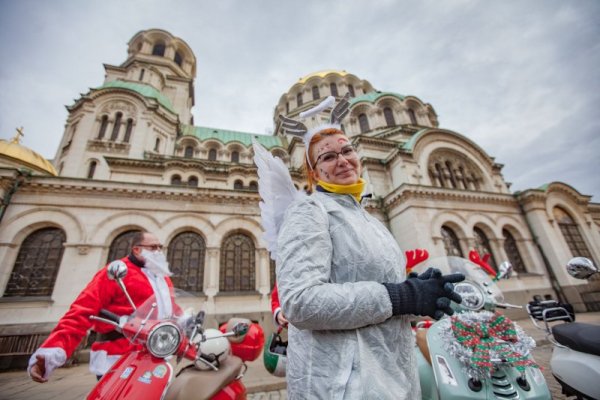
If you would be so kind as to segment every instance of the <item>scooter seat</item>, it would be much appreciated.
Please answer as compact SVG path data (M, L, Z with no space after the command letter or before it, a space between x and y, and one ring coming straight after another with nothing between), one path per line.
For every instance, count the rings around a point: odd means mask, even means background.
M560 324L552 327L552 332L555 340L559 343L572 349L573 350L589 354L600 356L600 326L582 323L578 323L577 322Z

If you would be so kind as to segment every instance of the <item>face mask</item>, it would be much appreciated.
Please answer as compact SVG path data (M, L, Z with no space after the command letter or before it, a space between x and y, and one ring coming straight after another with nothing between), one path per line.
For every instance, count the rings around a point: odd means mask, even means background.
M145 261L144 267L157 275L166 276L171 276L172 274L169 270L169 266L165 256L162 251L150 251L146 249L142 249L141 254Z

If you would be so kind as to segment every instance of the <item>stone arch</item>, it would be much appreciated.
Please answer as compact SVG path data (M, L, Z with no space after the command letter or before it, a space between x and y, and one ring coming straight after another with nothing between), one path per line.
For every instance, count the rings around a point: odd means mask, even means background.
M66 243L85 243L87 240L87 234L83 222L70 212L65 210L51 207L36 207L36 208L24 211L4 221L3 228L0 232L0 241L7 243L20 242L29 234L38 229L48 226L60 228L64 230L66 234Z
M98 225L96 230L90 238L90 243L100 244L106 247L118 235L128 230L137 229L147 231L157 235L161 241L164 241L160 234L160 224L157 219L145 213L134 211L123 211L109 216L102 220Z
M470 233L476 227L481 229L491 238L496 238L501 237L501 232L498 227L495 220L487 214L476 213L469 216L467 223Z
M262 237L262 228L259 222L253 219L246 217L231 217L220 222L216 227L214 231L214 239L210 242L217 242L219 247L225 237L232 232L237 231L242 232L246 232L252 239L256 248L266 248L266 244Z
M467 238L468 226L467 221L459 213L450 211L442 211L435 216L432 220L430 226L430 235L432 238L439 237L442 226L446 225L454 230L457 235L458 235L460 240L463 240Z
M431 186L435 186L429 174L429 168L430 160L436 151L444 151L456 154L469 162L477 170L481 172L482 186L479 190L494 192L493 175L494 161L480 147L470 140L459 134L448 130L430 129L424 129L417 134L408 142L404 146L405 149L413 152L413 156L417 163L421 173Z
M204 239L208 247L218 247L218 242L214 243L212 239L214 236L215 225L208 219L201 215L193 213L184 213L182 214L178 214L167 219L162 223L161 227L163 231L169 232L165 239L165 243L169 242L180 233L187 231L192 231L201 235Z
M523 223L516 218L511 216L502 216L497 220L497 224L500 234L505 228L517 239L529 239L530 235L528 231L523 227Z
M584 226L587 224L580 205L582 198L589 198L589 196L583 196L576 190L570 186L561 182L554 182L546 186L546 191L547 195L546 200L546 213L549 220L554 222L554 217L553 210L556 206L562 208L567 211L577 224L577 225Z
M104 97L100 100L100 95L98 98L99 100L97 110L98 108L98 115L108 114L110 122L114 122L114 117L117 112L122 112L124 121L131 117L135 121L140 110L144 108L144 105L132 100L131 96L128 96L124 93L131 94L135 92L129 91L124 92ZM135 98L138 96L133 96Z

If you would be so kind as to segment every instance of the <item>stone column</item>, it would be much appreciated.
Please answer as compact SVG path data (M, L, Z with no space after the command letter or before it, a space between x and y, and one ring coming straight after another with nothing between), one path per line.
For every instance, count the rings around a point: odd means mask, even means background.
M209 298L213 297L218 293L219 289L219 271L220 251L220 247L214 247L212 248L207 248L207 265L205 269L206 273L204 285L205 289L205 293Z
M261 248L256 250L257 282L257 290L261 295L266 296L270 291L269 274L269 254L266 248Z

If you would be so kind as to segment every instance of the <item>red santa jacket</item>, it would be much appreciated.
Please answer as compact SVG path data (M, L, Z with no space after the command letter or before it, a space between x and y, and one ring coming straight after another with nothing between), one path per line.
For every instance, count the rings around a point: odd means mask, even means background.
M118 315L130 315L133 311L124 293L116 282L108 278L105 266L97 273L72 304L67 312L59 321L57 325L46 340L41 346L42 348L61 347L69 358L90 328L99 333L107 333L114 330L114 326L90 320L89 315L99 315L99 311L104 308ZM135 305L139 306L155 293L147 277L140 266L135 264L128 256L121 259L128 267L128 272L123 281ZM104 350L110 355L120 355L132 350L132 346L127 339L121 338L116 340L103 342L97 342L92 345L92 351ZM169 278L165 277L167 284L172 291L173 285ZM174 311L176 306L173 301Z

